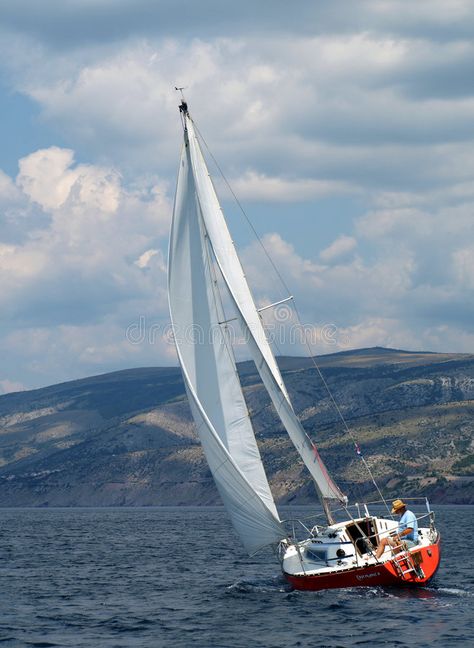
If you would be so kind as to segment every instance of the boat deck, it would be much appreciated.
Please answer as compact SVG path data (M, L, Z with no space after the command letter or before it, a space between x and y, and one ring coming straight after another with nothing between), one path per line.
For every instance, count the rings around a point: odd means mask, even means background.
M394 533L398 527L397 521L381 518L367 517L351 521L337 523L301 542L287 547L282 558L282 568L284 573L299 576L334 574L339 572L376 566L393 561L397 554L393 549L387 547L379 560L375 556L375 552L382 538ZM418 529L418 543L408 553L415 553L421 549L426 549L437 541L437 533L428 527ZM405 542L399 548L399 554L405 553Z

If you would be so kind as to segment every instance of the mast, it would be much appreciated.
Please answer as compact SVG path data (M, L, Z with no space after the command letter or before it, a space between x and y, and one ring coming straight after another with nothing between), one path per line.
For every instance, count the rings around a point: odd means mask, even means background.
M191 158L187 106L183 99L180 109L184 127L184 142L180 161L170 240L168 264L168 289L170 312L176 348L192 413L205 455L217 487L235 528L248 552L253 553L264 546L278 542L287 535L278 515L263 467L250 418L239 380L232 348L225 335L217 342L214 335L222 318L219 297L214 279L214 261L203 208L199 200L196 182L196 170Z
M344 504L348 500L333 481L320 457L316 447L305 431L295 413L288 393L266 335L260 315L256 307L231 237L206 165L188 108L187 104L183 99L180 110L188 137L190 163L193 170L196 194L209 243L235 311L238 320L245 335L248 348L255 363L265 387L280 418L289 436L314 480L316 489L326 514L329 523L333 522L329 505L332 500Z

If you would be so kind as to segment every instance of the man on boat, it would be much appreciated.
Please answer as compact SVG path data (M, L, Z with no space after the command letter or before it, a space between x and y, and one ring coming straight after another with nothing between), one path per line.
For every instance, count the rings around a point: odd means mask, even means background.
M418 543L418 526L415 514L407 509L406 505L400 498L392 502L392 514L396 514L401 516L398 528L398 533L391 537L383 538L378 547L376 553L376 558L379 559L386 549L387 545L393 548L395 553L398 553L401 549L400 545L403 540L409 549Z

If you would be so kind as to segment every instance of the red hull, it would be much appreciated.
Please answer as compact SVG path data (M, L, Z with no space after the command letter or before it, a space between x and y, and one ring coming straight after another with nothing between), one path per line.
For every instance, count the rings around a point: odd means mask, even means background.
M434 575L438 568L440 560L440 537L439 534L436 543L420 549L411 553L412 557L419 554L420 564L425 577L420 577L413 571L400 576L392 560L381 564L368 567L354 568L330 574L298 576L291 575L284 572L284 576L295 589L316 591L324 589L358 587L365 586L417 586L426 584Z

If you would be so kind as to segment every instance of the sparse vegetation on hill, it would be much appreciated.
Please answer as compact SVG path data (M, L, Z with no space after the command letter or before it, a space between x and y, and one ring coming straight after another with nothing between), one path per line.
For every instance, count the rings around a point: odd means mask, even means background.
M27 392L21 392L0 397L0 505L60 506L218 504L219 499L193 428L178 368L146 368L122 371ZM319 358L318 363L386 496L428 495L438 502L474 503L474 356L465 354L412 353L378 348L333 354ZM323 458L341 486L352 498L375 495L351 440L345 432L310 360L285 356L279 360L286 382L305 427L318 444ZM314 491L307 474L274 413L252 363L246 362L239 367L263 458L275 497L280 503L314 501Z

